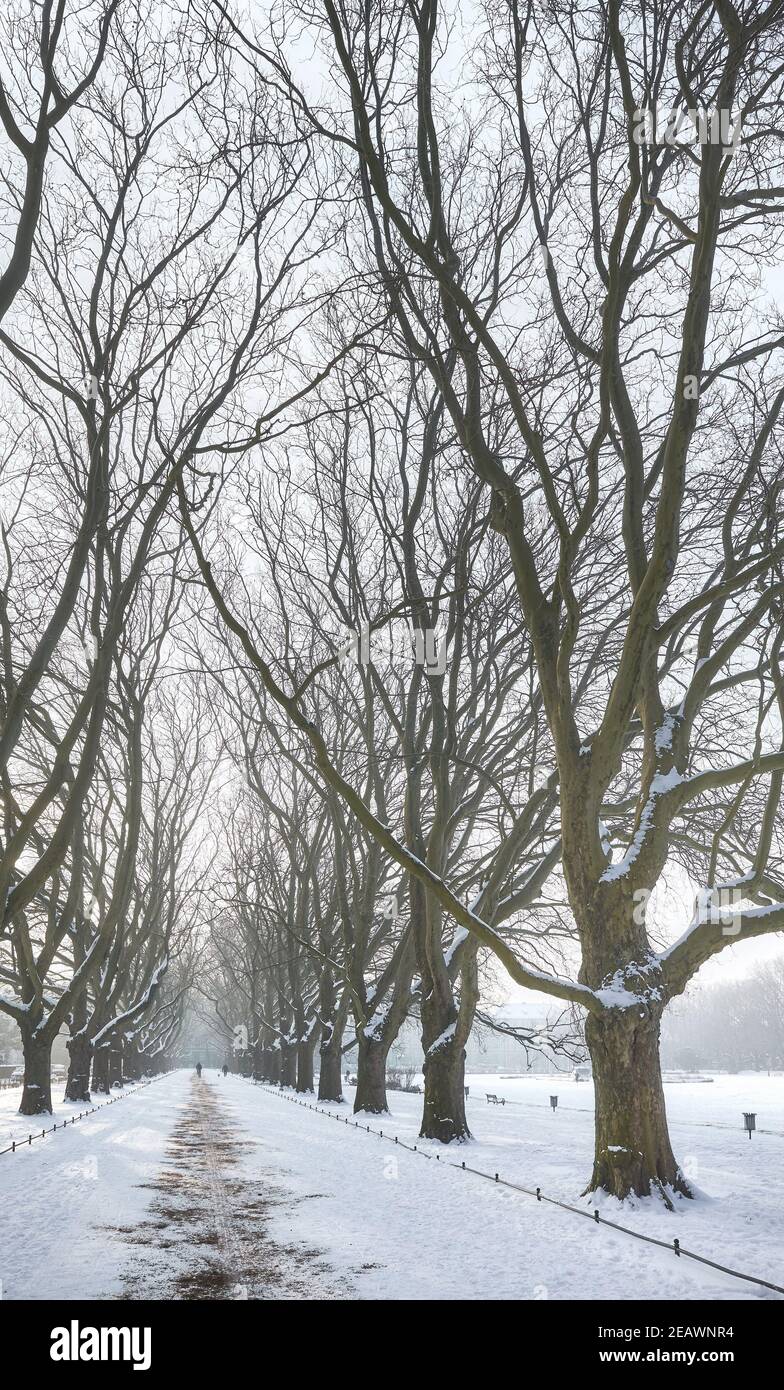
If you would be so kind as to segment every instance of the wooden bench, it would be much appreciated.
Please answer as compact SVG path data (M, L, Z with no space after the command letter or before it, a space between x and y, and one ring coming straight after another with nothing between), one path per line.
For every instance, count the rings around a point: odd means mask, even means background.
M499 1097L497 1095L490 1093L486 1093L486 1097L487 1103L491 1103L505 1105L505 1097Z

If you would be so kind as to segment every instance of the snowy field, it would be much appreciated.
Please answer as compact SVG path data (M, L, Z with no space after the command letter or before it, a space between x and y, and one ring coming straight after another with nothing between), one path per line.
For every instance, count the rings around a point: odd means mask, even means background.
M246 1297L545 1299L775 1299L779 1296L461 1171L460 1161L578 1205L590 1169L592 1142L592 1084L563 1078L470 1077L468 1109L474 1140L448 1149L416 1139L421 1098L390 1092L391 1117L367 1117L372 1127L441 1155L437 1163L237 1078L207 1075L208 1092L198 1091L190 1073L178 1072L18 1154L0 1156L0 1273L5 1298L132 1297L122 1276L134 1247L127 1234L148 1221L152 1177L171 1157L171 1136L186 1107L210 1102L236 1149L223 1178L240 1217L255 1209L269 1258L238 1245L229 1276ZM744 1272L784 1285L784 1078L747 1075L666 1087L674 1148L702 1195L669 1214L654 1200L633 1209L603 1202L602 1215L668 1241L676 1234L683 1246ZM161 1239L135 1249L152 1296L201 1296L164 1293L172 1258ZM19 1094L0 1094L0 1136L25 1134L30 1126L13 1115ZM300 1284L276 1282L274 1263L299 1257ZM756 1110L758 1131L750 1142L742 1128L742 1111ZM209 1224L216 1194L204 1188L202 1221ZM486 1090L508 1099L504 1107L486 1104ZM192 1243L176 1259L196 1258ZM558 1110L552 1113L548 1096L558 1093ZM350 1116L349 1105L328 1109Z

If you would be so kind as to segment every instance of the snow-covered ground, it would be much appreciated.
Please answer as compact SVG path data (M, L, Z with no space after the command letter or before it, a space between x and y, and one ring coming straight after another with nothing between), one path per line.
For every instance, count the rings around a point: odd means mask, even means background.
M188 1096L181 1071L133 1091L69 1127L0 1156L0 1280L4 1299L106 1298L121 1294L122 1249L116 1234L118 1228L135 1226L147 1210L150 1195L141 1185L156 1175L163 1161L169 1135ZM16 1114L22 1092L0 1092L0 1149L9 1142L78 1113L84 1106L55 1102L55 1116L37 1123Z
M390 1092L391 1117L365 1117L370 1126L441 1155L437 1163L291 1103L238 1079L230 1084L255 1091L258 1106L243 1102L244 1121L304 1191L326 1194L280 1216L287 1236L322 1244L333 1262L375 1263L358 1277L361 1296L376 1298L458 1298L747 1299L780 1297L523 1195L460 1171L460 1162L577 1205L592 1166L593 1084L564 1078L502 1079L497 1076L469 1076L468 1115L475 1139L450 1149L418 1139L421 1097ZM753 1076L715 1078L714 1084L668 1085L667 1100L675 1152L704 1195L669 1214L658 1201L645 1202L635 1211L611 1201L601 1204L603 1216L669 1242L676 1234L683 1246L741 1271L784 1285L784 1078ZM742 1110L758 1110L757 1125L780 1132L747 1137L742 1128ZM497 1107L485 1101L486 1090L511 1102ZM549 1095L559 1094L558 1111L550 1110ZM328 1106L335 1114L350 1107Z
M243 1181L249 1194L271 1194L258 1223L273 1258L302 1251L302 1291L316 1297L522 1299L775 1299L776 1295L460 1170L461 1162L576 1204L591 1167L592 1086L569 1079L470 1077L469 1120L476 1138L446 1149L417 1139L421 1098L390 1092L392 1116L366 1118L383 1139L242 1080L209 1074L207 1081L229 1134L238 1137L237 1159L225 1179L241 1205ZM152 1179L165 1163L172 1169L171 1135L194 1096L191 1074L180 1071L17 1154L0 1156L0 1273L6 1298L123 1297L122 1268L130 1250L122 1231L149 1220ZM655 1201L633 1209L604 1202L602 1215L667 1241L677 1234L682 1246L743 1271L784 1285L784 1077L717 1077L713 1084L668 1085L667 1100L675 1152L704 1195L669 1214ZM19 1095L0 1094L0 1148L8 1133L26 1134L29 1122L12 1118ZM160 1288L167 1253L152 1241L143 1248L152 1287ZM277 1296L272 1285L239 1270L236 1281L256 1296ZM750 1142L742 1128L742 1111L756 1110L759 1130ZM389 1141L393 1135L441 1157L430 1161ZM486 1090L507 1098L504 1108L486 1104ZM328 1110L351 1119L350 1104ZM559 1096L557 1112L550 1111L549 1095Z

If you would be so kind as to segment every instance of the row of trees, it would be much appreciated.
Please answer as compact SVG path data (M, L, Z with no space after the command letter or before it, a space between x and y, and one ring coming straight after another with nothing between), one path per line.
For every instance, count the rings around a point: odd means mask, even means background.
M159 33L153 11L110 3L77 8L62 1L7 13L5 21L0 117L13 154L3 185L3 206L13 248L2 278L2 536L0 746L3 822L0 862L0 1009L19 1026L25 1062L22 1113L50 1110L50 1052L57 1033L69 1031L70 1064L66 1094L73 1101L87 1098L91 1063L97 1089L159 1063L181 1023L204 868L196 823L209 780L204 748L210 711L171 657L179 600L180 528L166 512L176 489L169 453L196 450L209 397L194 399L192 361L216 321L209 302L226 269L193 252L194 222L208 229L222 214L225 200L205 183L208 157L184 171L176 167L189 120L197 118L197 59L185 24ZM161 220L152 227L145 212L154 186Z
M661 1015L707 959L739 940L784 928L781 455L776 434L784 401L781 319L766 297L765 268L781 251L782 0L567 4L489 0L465 14L432 0L320 3L266 10L256 30L219 3L104 9L99 67L50 136L29 265L0 333L10 410L6 697L6 926L21 993L0 1002L39 1036L70 986L47 983L66 957L79 999L96 1000L94 1037L155 988L154 949L141 948L144 980L98 1001L99 962L175 930L195 915L212 933L199 985L229 1026L246 1027L258 1074L309 1087L318 1047L322 1094L338 1097L341 1048L357 1039L359 1106L383 1110L385 1057L406 1015L420 1018L425 1062L423 1134L448 1142L464 1136L463 1051L489 967L583 1015L596 1084L596 1154L589 1186L617 1194L690 1192L669 1144L659 1058ZM720 120L691 135L640 138L639 112L652 107L735 113L740 134L722 144ZM146 821L159 829L172 890L148 936L146 906L160 886L160 858L148 872L134 823L157 795L145 746L156 746L164 789ZM97 927L71 927L86 861L110 870ZM192 847L209 774L221 845L213 873ZM694 911L678 923L666 909L668 881L685 873L693 886ZM38 103L40 79L9 98L13 131ZM165 712L185 706L188 750L172 753ZM63 673L75 635L95 646L81 678ZM111 848L83 847L95 819ZM144 737L139 782L130 750ZM84 972L70 943L84 932Z
M661 1013L707 959L730 944L784 924L781 885L781 468L775 433L783 402L779 330L753 302L754 267L780 247L779 138L769 107L781 97L780 4L705 4L695 15L680 5L562 7L510 4L486 11L465 52L439 5L338 7L296 11L329 73L329 104L297 65L293 33L232 34L254 69L285 88L294 128L343 192L352 266L358 274L330 294L321 329L335 355L352 340L351 370L332 372L294 437L235 436L234 456L210 502L196 483L180 492L181 513L208 592L257 705L281 709L310 753L316 775L406 876L422 1000L427 1115L459 1117L459 1063L471 1004L470 964L455 990L455 970L481 946L496 954L517 982L582 1007L597 1087L596 1157L591 1183L622 1196L659 1187L688 1194L667 1134L658 1052ZM457 716L446 695L472 683L461 603L474 610L487 577L505 612L520 679L500 688L522 719L500 759L512 786L509 826L463 830ZM373 739L370 771L344 757L348 696L326 710L335 663L316 606L345 607L344 573L354 605L342 618L382 627L402 602L421 645L443 616L449 675L419 669L417 700L397 710L387 682L356 675L364 742ZM554 866L580 957L576 977L545 972L498 928L497 910L533 908ZM633 114L652 101L742 113L740 141L640 145ZM650 903L676 863L701 887L691 924L670 947ZM242 515L240 550L252 551L264 578L237 585L226 507ZM384 759L386 720L399 736L404 787L393 816ZM492 663L497 625L479 618L481 657ZM457 106L450 53L467 73L465 102ZM442 537L447 536L449 597L437 581ZM507 877L519 870L532 895L519 901ZM295 553L297 583L286 585L286 547ZM469 865L478 853L486 872L479 892Z

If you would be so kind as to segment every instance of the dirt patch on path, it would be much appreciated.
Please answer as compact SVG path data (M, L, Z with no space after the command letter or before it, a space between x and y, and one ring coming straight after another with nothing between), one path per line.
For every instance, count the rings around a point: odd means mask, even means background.
M120 1299L231 1300L241 1299L350 1298L352 1290L325 1262L320 1251L279 1244L267 1234L272 1211L296 1200L269 1179L243 1178L239 1170L242 1153L254 1147L238 1134L231 1117L209 1083L193 1076L188 1104L170 1137L165 1166L150 1187L154 1194L147 1218L133 1228L113 1228L133 1250L124 1273L125 1289Z

